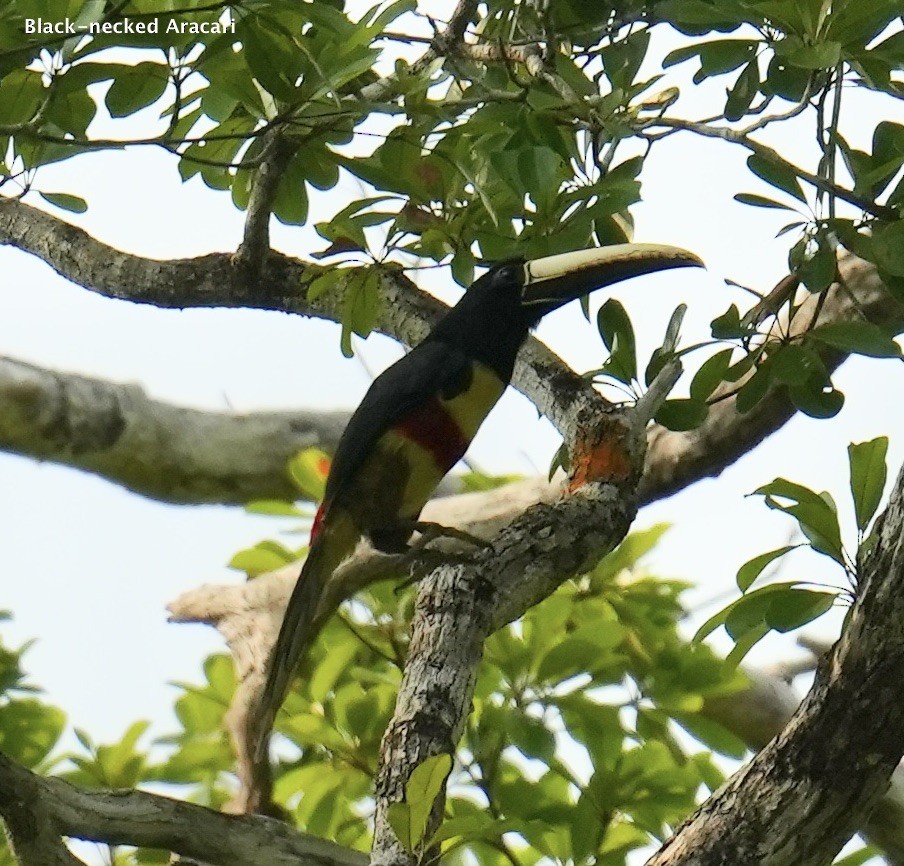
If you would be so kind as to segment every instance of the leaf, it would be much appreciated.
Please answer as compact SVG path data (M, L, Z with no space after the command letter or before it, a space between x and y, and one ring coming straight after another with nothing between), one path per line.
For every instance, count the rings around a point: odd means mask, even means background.
M824 385L819 379L810 379L802 385L788 385L788 394L793 404L797 409L810 417L821 419L832 418L840 412L845 402L844 393L832 387Z
M670 430L680 432L691 430L700 426L706 419L708 412L707 403L693 399L671 399L665 401L656 414L655 421Z
M627 385L637 377L636 341L633 328L629 317L622 304L614 298L610 298L601 307L597 316L598 329L605 346L610 352L610 356L605 365L605 371Z
M850 486L854 503L858 529L864 533L875 514L884 491L887 478L886 456L889 442L888 437L882 436L863 443L851 443L848 447L850 474Z
M726 657L726 663L731 666L735 666L739 665L748 652L763 638L767 635L770 629L767 624L761 624L745 632L736 642L734 647Z
M280 500L255 500L247 503L244 507L245 511L250 514L259 514L273 516L280 516L301 517L305 516L305 512L292 503Z
M742 385L737 394L735 403L737 411L741 414L747 414L760 400L764 398L772 383L772 363L762 363L748 380Z
M299 558L299 554L274 541L263 541L251 547L237 552L228 563L229 567L242 571L250 578L278 569L295 561Z
M804 45L794 50L787 55L787 60L795 66L802 69L829 69L837 65L841 58L842 45L837 42L830 41L812 45Z
M753 495L764 495L767 506L772 509L782 511L797 520L801 530L810 542L813 549L833 559L843 566L845 565L843 554L837 511L828 493L819 494L802 485L778 477L773 481L757 489ZM786 505L778 500L789 500L791 504Z
M896 276L904 276L904 219L879 227L874 230L873 243L876 264Z
M774 595L767 609L765 616L766 624L773 630L783 633L793 630L809 623L831 609L838 593L812 589L795 587Z
M402 802L396 802L389 805L387 812L387 819L398 840L406 850L413 853L417 845L417 841L413 837L411 825L411 811L408 805Z
M40 196L49 203L69 212L78 213L82 213L86 212L88 207L86 201L81 197L65 193L51 193L39 192Z
M516 710L508 716L506 727L513 745L517 748L528 758L535 758L550 763L555 753L555 738L552 732L545 726L541 720L527 715Z
M406 785L404 803L395 803L390 806L387 817L398 839L408 851L414 852L423 839L431 811L436 800L452 767L452 756L448 754L440 754L426 759L414 769Z
M708 400L718 386L725 380L725 376L731 363L733 349L727 348L716 353L706 360L700 367L694 376L689 389L691 398L700 402Z
M728 93L724 111L727 121L737 121L746 115L754 99L759 91L760 83L759 67L755 57L746 66Z
M738 570L736 580L737 585L742 592L746 592L768 565L789 552L799 547L799 545L789 545L759 555L749 560Z
M741 324L740 314L737 305L732 304L727 311L711 321L711 332L714 339L733 339L739 337L743 334L744 330Z
M813 293L819 293L828 288L834 280L836 275L836 255L834 250L827 239L823 237L813 255L804 259L797 269L797 274L808 290Z
M820 325L809 332L810 337L827 345L849 352L877 358L900 358L902 354L901 349L895 341L879 326L868 322L853 321Z
M323 498L326 482L330 467L330 459L326 453L316 448L308 448L293 456L289 462L287 471L292 482L304 497L315 502L320 502Z
M790 343L780 347L772 356L772 372L775 380L788 385L802 385L812 378L822 383L826 381L826 370L824 364L816 352L809 348L794 343Z
M769 184L787 193L801 202L806 203L806 199L797 175L787 163L770 160L758 154L752 154L747 160L748 168L756 175Z
M5 754L29 768L34 768L45 759L59 739L65 725L66 719L62 711L33 699L11 700L0 706L0 746Z
M780 209L793 210L789 206L777 201L757 194L745 193L737 193L732 197L738 202L757 207L775 209Z
M111 116L117 118L128 116L156 102L164 93L170 80L169 70L166 65L145 61L132 66L123 66L113 79L113 82L105 96L105 103Z

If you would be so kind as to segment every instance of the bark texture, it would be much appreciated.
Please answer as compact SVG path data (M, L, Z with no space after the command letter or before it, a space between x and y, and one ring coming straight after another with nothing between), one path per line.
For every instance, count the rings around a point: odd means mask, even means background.
M58 778L42 778L16 764L0 752L0 814L9 829L15 852L24 866L74 866L82 863L66 850L62 838L71 837L114 845L136 845L167 850L217 866L366 866L367 856L318 838L298 833L282 822L258 816L231 816L196 805L140 791L84 791Z
M878 542L862 567L858 596L840 640L818 666L815 683L783 732L710 798L649 861L649 866L755 866L819 866L830 863L888 788L890 780L904 753L904 558L904 474L902 470L881 523Z
M132 491L155 499L179 503L243 504L257 498L293 500L298 492L285 471L290 458L304 448L318 446L332 452L347 422L348 412L273 412L246 414L209 412L175 406L151 399L140 387L47 370L0 356L0 449L67 465L113 480Z

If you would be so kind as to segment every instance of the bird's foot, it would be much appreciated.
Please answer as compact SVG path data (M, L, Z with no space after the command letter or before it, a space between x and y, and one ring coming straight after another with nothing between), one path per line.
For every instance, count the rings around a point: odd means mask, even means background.
M416 521L413 525L413 530L419 533L420 537L411 547L418 546L422 548L434 540L441 538L450 538L461 541L476 547L490 547L492 542L463 530L428 521Z
M465 531L431 522L419 521L412 525L413 531L419 532L419 537L410 544L406 552L400 559L400 565L412 568L410 576L396 587L397 594L420 580L430 572L443 565L453 565L466 560L468 556L460 552L443 551L427 547L431 542L440 538L452 538L477 547L489 547L491 542L473 535Z

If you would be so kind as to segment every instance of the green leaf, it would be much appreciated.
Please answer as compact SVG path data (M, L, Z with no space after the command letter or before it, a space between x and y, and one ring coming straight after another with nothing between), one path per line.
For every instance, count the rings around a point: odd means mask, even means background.
M51 193L39 192L40 196L49 203L69 212L78 213L82 213L86 212L88 207L86 201L81 197L65 193Z
M760 575L772 562L800 546L798 545L789 545L758 555L747 562L738 570L736 580L737 585L742 592L746 592Z
M700 367L694 376L689 389L691 398L699 402L706 402L718 386L725 380L725 376L731 364L733 349L729 348L720 351L708 358Z
M419 840L415 839L411 829L411 809L407 803L390 803L386 815L389 825L404 849L413 853Z
M656 414L655 421L670 430L677 431L685 431L697 428L705 421L708 413L707 403L693 399L671 399L665 401Z
M552 732L543 724L542 720L527 715L516 710L508 716L506 728L511 738L512 744L522 752L527 758L535 758L550 763L555 753L555 738Z
M845 565L843 554L837 511L828 493L819 494L801 485L778 477L772 482L757 489L753 495L764 495L767 506L790 515L798 522L801 530L810 542L813 549L833 559L843 566ZM778 500L791 500L789 505L784 504Z
M711 331L714 339L734 339L741 336L744 330L741 324L740 314L737 305L732 304L727 311L711 321Z
M6 755L27 767L34 768L45 759L58 740L64 728L66 719L62 711L33 699L11 700L0 706L0 748Z
M686 713L675 713L675 720L694 737L713 750L736 759L740 759L747 753L747 746L741 739L718 722L698 714Z
M254 500L246 504L244 508L247 513L275 516L301 517L305 516L305 512L292 503L280 500Z
M300 452L291 458L287 470L291 481L304 497L315 502L320 502L323 498L326 482L330 467L330 459L326 453L316 448L309 448Z
M298 552L289 549L275 541L263 541L251 547L237 552L228 563L229 567L245 572L251 578L273 571L298 560L299 556Z
M811 349L794 343L781 346L771 357L773 380L792 386L803 385L811 379L816 379L821 383L826 381L826 368L817 353Z
M878 227L874 230L873 243L876 264L896 276L904 276L904 219L896 222Z
M840 62L842 47L838 42L829 41L812 45L803 45L787 54L787 60L795 66L802 69L830 69Z
M875 514L883 494L887 478L886 458L889 440L883 436L863 443L851 443L848 447L850 474L850 486L854 503L858 529L864 533Z
M871 845L867 845L846 856L834 861L833 866L861 866L875 859L880 862L883 852L879 849Z
M156 102L164 93L170 80L169 68L162 64L145 61L132 66L122 66L114 78L113 82L105 96L105 104L112 117L117 118L128 116Z
M725 118L730 121L737 121L746 115L754 99L759 91L760 83L759 67L755 57L747 65L741 73L735 83L729 91L725 106Z
M787 193L801 202L806 203L806 199L797 175L787 163L774 161L757 154L752 154L747 160L748 168L756 175L769 184Z
M739 665L748 652L763 638L767 635L770 629L768 625L764 624L760 624L748 630L735 642L735 646L726 657L726 662L728 665L735 666Z
M813 255L803 260L797 269L797 274L808 290L813 293L819 293L828 288L834 280L836 275L836 253L826 238L823 237Z
M625 308L618 300L611 298L601 306L597 316L598 329L605 346L611 352L604 368L607 373L623 383L630 384L637 376L636 342L633 327Z
M741 414L745 414L755 407L765 396L772 383L772 363L762 363L740 388L736 397L736 409Z
M424 838L430 813L452 767L452 756L448 754L440 754L426 759L415 768L406 785L405 802L392 804L387 815L390 824L399 840L408 851L414 852Z
M838 593L797 587L789 589L774 595L765 614L766 624L773 630L783 633L793 630L809 623L831 609Z
M772 199L757 194L745 193L737 193L732 197L738 202L753 206L762 208L777 209L794 210L787 205Z
M820 325L808 333L811 338L845 352L880 358L898 358L902 356L901 347L880 327L872 323L859 321L852 321Z

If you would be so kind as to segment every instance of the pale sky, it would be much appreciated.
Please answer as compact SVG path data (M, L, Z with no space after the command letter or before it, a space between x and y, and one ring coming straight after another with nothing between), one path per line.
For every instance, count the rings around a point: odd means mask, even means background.
M167 624L165 603L201 582L236 582L243 577L225 567L235 550L279 533L284 524L223 507L174 507L136 497L107 481L65 468L0 454L0 518L4 549L2 607L16 617L3 631L12 644L38 637L26 660L26 669L75 726L86 728L97 741L117 739L136 718L152 719L154 735L173 730L171 681L199 681L203 656L224 647L212 628ZM8 247L0 248L0 353L51 368L140 384L156 398L209 409L353 408L370 379L359 361L340 357L338 326L275 313L218 310L166 311L100 298L65 281L37 260ZM651 572L699 584L687 599L691 606L732 588L736 570L747 558L785 543L792 524L745 494L780 474L835 495L848 528L853 524L847 491L846 444L897 431L901 420L901 402L881 396L900 393L900 367L895 361L849 361L835 379L848 398L840 417L826 423L800 417L722 476L642 511L637 528L664 520L676 525L650 558ZM615 287L638 329L642 359L659 342L672 308L683 299L690 307L683 332L686 344L709 337L708 322L733 302L746 303L744 295L722 284L726 277L766 292L786 271L786 254L794 236L772 239L788 215L739 205L730 198L738 191L769 193L744 167L745 152L723 143L678 135L657 146L643 171L644 202L635 209L637 240L684 245L704 257L709 271L677 271ZM84 216L62 215L114 247L162 258L236 249L243 221L226 194L210 191L196 178L182 185L172 156L146 148L85 156L41 170L39 188L82 195L91 205ZM553 430L520 395L509 393L491 414L469 455L490 472L544 472L558 443ZM574 304L543 323L538 335L580 370L599 366L603 347ZM853 147L867 147L872 128L888 105L872 94L849 95L844 105L846 134ZM812 166L814 147L801 123L766 138L800 164ZM273 236L277 248L304 257L323 244L312 231L275 226ZM373 336L357 347L370 369L381 369L401 353L389 340ZM684 117L705 116L707 100L724 98L724 78L680 102ZM794 554L786 578L838 577L814 556ZM444 274L429 270L420 283L450 301L458 295ZM338 191L315 200L320 220L341 207ZM791 644L768 640L753 658L773 660ZM893 439L888 459L893 477L904 456L902 442ZM841 618L834 615L817 630L828 637ZM132 128L152 122L154 112L144 112ZM688 81L694 64L678 69L682 81ZM109 125L99 121L91 132L106 135Z

